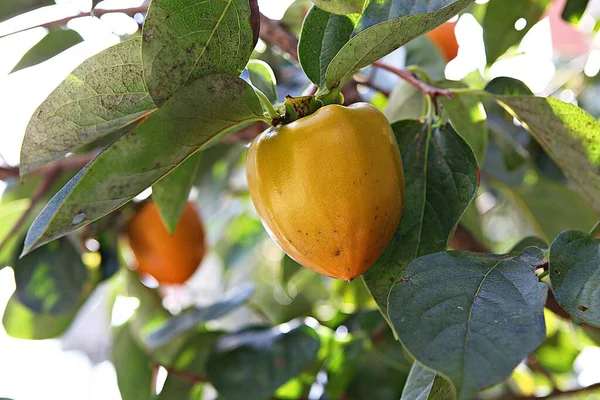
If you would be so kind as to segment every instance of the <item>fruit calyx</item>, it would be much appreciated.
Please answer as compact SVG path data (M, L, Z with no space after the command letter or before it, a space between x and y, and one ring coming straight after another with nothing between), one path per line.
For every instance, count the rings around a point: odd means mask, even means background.
M285 125L305 117L314 113L323 106L334 104L342 104L344 99L338 88L334 88L322 94L298 97L286 96L284 103L285 113L279 120L275 119L271 122L273 126L279 125L280 123Z

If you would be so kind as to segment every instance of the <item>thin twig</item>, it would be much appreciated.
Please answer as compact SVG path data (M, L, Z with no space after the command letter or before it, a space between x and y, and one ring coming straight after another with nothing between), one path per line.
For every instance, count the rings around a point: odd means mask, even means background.
M34 171L30 174L46 175L56 170L64 171L65 170L78 170L82 168L97 156L100 151L99 149L87 153L59 159L55 161L42 166ZM0 167L0 180L6 180L15 178L19 176L19 167Z
M0 34L0 38L1 38L35 28L42 27L49 29L58 28L66 24L72 19L84 17L100 17L105 14L116 13L123 13L132 17L136 14L146 12L150 4L150 0L145 0L143 4L137 7L133 7L121 9L94 9L88 12L81 12L81 13L56 20L49 21L45 23L36 25L29 25L14 31L2 34Z
M428 84L418 79L416 75L409 71L404 69L399 69L386 64L379 61L377 61L372 64L377 67L385 70L389 72L393 73L413 86L423 93L423 94L428 95L434 99L440 96L445 97L450 99L454 97L453 93L449 90L435 87Z
M192 374L185 371L179 370L175 368L154 363L153 367L161 367L165 369L168 374L179 377L190 382L195 383L211 383L210 379ZM287 399L282 399L275 396L271 396L270 400L285 400ZM298 398L297 400L308 400L305 398Z
M179 377L187 381L194 383L209 383L210 381L209 379L192 374L185 371L179 370L175 368L158 364L154 364L155 367L161 367L166 370L168 374Z
M31 203L27 209L19 218L8 233L0 243L0 249L1 251L8 241L12 239L14 235L18 232L22 225L25 223L32 212L43 197L51 187L61 170L59 167L45 173L44 179L31 198Z
M297 50L298 42L298 38L289 32L287 30L279 21L273 20L261 14L260 19L260 38L269 44L277 46L283 51L288 54L296 61L298 61L298 54Z

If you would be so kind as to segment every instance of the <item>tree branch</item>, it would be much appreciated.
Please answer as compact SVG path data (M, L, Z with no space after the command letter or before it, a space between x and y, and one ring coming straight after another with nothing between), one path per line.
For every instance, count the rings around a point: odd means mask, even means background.
M73 19L77 18L93 16L100 17L105 14L115 13L117 12L126 14L132 17L138 13L142 13L147 11L151 0L145 0L144 3L137 7L133 7L121 9L93 9L88 12L83 12L57 20L49 21L45 23L37 25L28 25L15 31L3 34L0 35L1 38L14 34L26 31L27 30L39 27L43 27L47 29L53 29L61 27Z
M418 79L416 75L409 71L404 69L398 69L384 63L380 61L377 61L372 64L376 67L383 69L396 75L410 84L424 94L428 95L434 99L440 96L445 97L450 99L454 97L453 93L450 90L438 88L430 85Z
M70 170L78 170L82 168L97 156L100 150L95 150L88 153L73 156L65 158L62 158L44 165L32 172L32 174L36 174L47 175L57 170L59 171ZM15 178L19 176L19 167L0 167L0 180L7 180Z
M11 238L12 239L27 220L37 205L53 184L61 171L60 167L55 167L55 168L45 173L45 177L31 198L31 203L27 209L19 218L4 238L0 243L0 249L1 251Z
M278 47L283 51L288 54L296 61L298 61L298 54L297 50L298 42L298 38L294 35L287 31L287 29L278 21L272 20L262 14L260 16L260 38L270 44Z

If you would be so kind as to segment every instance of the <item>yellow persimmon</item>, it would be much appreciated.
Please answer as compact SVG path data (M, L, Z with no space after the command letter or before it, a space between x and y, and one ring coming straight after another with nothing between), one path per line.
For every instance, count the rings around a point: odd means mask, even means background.
M270 236L288 255L299 263L323 275L346 280L359 276L374 264L393 236L401 217L404 199L404 178L400 153L392 130L385 116L370 104L359 103L351 106L329 105L321 108L313 114L286 125L266 130L253 141L247 156L246 167L249 189L255 207Z

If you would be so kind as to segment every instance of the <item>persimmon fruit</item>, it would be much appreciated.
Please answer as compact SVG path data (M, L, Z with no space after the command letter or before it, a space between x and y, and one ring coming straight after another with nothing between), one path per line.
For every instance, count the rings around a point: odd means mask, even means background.
M145 203L129 223L127 229L127 235L129 243L137 261L137 272L150 275L163 284L182 284L197 270L203 258L205 251L205 235L202 221L191 202L187 202L174 233L170 234L163 223L157 206L155 202L151 201Z
M315 113L288 124L266 130L253 141L247 154L246 169L250 194L258 214L271 237L288 255L299 263L321 274L339 279L350 280L362 274L373 265L393 237L401 217L404 200L404 178L400 152L392 130L385 116L377 109L367 103L358 103L350 106L328 105L318 109Z
M455 31L456 22L446 22L436 28L426 33L426 37L430 39L442 54L446 62L454 59L458 55L459 45L456 38Z

